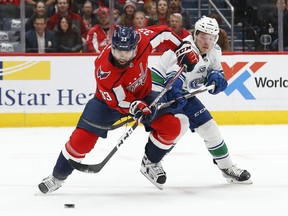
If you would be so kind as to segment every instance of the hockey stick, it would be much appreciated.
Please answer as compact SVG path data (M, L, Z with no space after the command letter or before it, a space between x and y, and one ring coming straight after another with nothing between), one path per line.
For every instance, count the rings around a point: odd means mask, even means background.
M134 124L130 127L128 131L123 134L119 139L116 145L109 154L105 157L103 161L97 164L85 164L79 163L70 159L69 160L69 164L74 168L79 171L87 173L98 173L105 165L117 151L124 142L133 132L137 127L138 126L141 119L141 117L138 119L134 119L136 120ZM169 82L165 87L154 100L150 105L149 108L156 106L159 101L170 88L172 85L178 78L186 67L182 66L172 79Z
M186 94L179 98L174 99L167 102L162 103L158 103L157 108L157 110L169 107L172 104L176 102L181 98L188 99L195 96L196 95L200 93L201 93L211 90L215 88L215 85L213 84L208 86L203 86L200 88L194 91L192 91Z
M89 125L95 128L97 128L105 130L112 130L122 127L122 126L135 121L135 119L131 117L131 118L128 119L121 122L120 123L106 126L102 125L95 124L84 118L82 118L83 121Z
M81 119L89 125L96 128L107 130L113 130L121 127L124 125L135 121L135 119L134 118L130 118L121 122L117 124L108 126L98 125L91 122L83 118ZM200 88L192 92L188 93L183 96L186 99L188 99L200 93L205 92L211 90L215 88L215 85L211 85L209 86L203 86ZM170 101L162 103L158 103L156 106L156 110L159 110L168 107L177 101L177 99L175 99Z

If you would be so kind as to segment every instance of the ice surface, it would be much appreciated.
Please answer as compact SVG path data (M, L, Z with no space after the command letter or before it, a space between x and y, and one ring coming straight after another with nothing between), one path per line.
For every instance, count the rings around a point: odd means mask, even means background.
M146 141L148 135L142 127L138 127L132 135L121 147L101 171L96 174L87 174L76 171L68 178L62 188L49 195L39 195L37 186L42 179L50 174L60 151L72 132L74 128L0 128L1 163L0 190L0 216L19 216L23 215L36 216L88 216L92 215L99 216L121 215L130 216L179 215L211 216L230 215L236 216L251 215L287 215L288 185L288 125L280 125L264 126L256 125L254 126L219 126L230 151L233 160L239 167L247 169L252 175L253 185L234 185L228 184L212 161L202 141L197 134L187 133L162 163L168 178L163 191L159 190L148 181L139 171ZM109 138L99 141L89 156L85 160L86 164L100 162L116 144L117 140L125 131L125 127L110 132ZM63 208L66 203L74 203L76 208L72 209Z

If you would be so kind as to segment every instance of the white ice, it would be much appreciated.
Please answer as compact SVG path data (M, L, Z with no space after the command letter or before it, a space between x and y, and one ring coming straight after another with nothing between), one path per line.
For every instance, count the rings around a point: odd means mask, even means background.
M236 216L251 215L275 215L280 216L288 214L287 202L288 198L288 125L272 125L268 126L255 125L251 126L219 126L230 151L233 160L239 167L247 169L252 175L253 185L233 185L226 182L219 170L212 162L211 158L198 134L187 133L162 163L168 177L163 191L156 188L140 173L139 169L147 138L147 134L142 127L138 127L131 136L121 147L101 171L96 174L87 174L76 171L67 179L62 188L49 195L39 195L37 186L42 179L50 174L60 151L70 135L74 128L0 128L1 162L0 191L0 216L19 216L23 215L36 216L88 216L92 215L97 216L123 215L128 216L183 215L207 216L230 215ZM99 163L115 145L118 138L128 129L124 127L110 132L109 138L99 141L95 148L85 160L86 163ZM63 208L66 203L74 203L76 208L72 209Z

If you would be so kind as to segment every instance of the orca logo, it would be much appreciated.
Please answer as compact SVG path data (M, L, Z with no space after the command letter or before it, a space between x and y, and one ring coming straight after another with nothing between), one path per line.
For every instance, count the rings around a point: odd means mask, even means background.
M202 86L202 84L204 81L204 79L202 78L197 78L199 79L195 79L191 81L190 81L188 85L190 89L196 89Z

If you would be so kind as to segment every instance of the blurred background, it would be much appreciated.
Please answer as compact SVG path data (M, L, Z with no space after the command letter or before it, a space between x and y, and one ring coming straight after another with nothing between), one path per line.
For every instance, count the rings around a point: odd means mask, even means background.
M25 0L0 0L0 52L28 52L41 53L54 52L99 53L104 45L109 44L110 33L116 25L134 26L136 28L142 28L153 25L169 25L179 36L183 36L183 31L193 32L194 23L203 15L212 16L217 19L221 29L219 44L224 52L229 51L241 52L284 51L288 50L288 27L287 0L264 0L260 1L252 0L146 0L132 0L128 1L122 0ZM32 35L33 30L39 33L50 31L55 34L46 33L44 37L49 37L50 44L40 50L31 45L31 41L35 40ZM68 27L68 31L65 30L65 24L61 24L61 17L65 17ZM45 17L44 22L35 23L35 17ZM99 29L103 31L102 37L95 35ZM176 13L182 16L172 16ZM160 53L164 50L154 50ZM67 43L67 38L71 38Z

